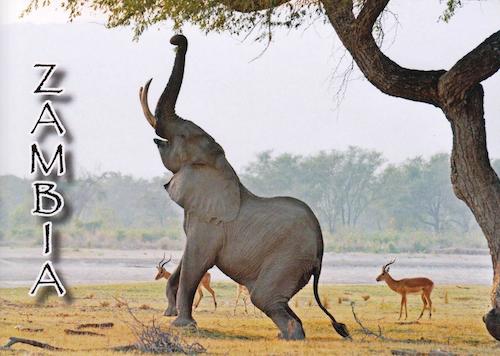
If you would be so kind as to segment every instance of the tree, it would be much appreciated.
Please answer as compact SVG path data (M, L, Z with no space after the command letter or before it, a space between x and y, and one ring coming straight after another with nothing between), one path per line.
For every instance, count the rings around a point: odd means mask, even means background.
M335 232L337 224L349 227L356 227L360 217L369 206L375 197L376 171L381 165L383 161L379 152L369 151L354 147L350 147L346 152L333 150L309 156L297 156L286 153L272 158L271 152L267 151L259 154L256 161L249 164L242 176L244 183L257 193L265 196L286 195L299 197L309 204L318 215L322 223L325 223L330 232Z
M246 167L245 172L242 176L242 180L247 184L249 188L257 194L265 196L284 195L292 195L296 192L297 182L299 178L299 162L302 157L286 153L273 158L270 151L266 151L257 155L257 160L251 163Z
M344 156L342 153L335 151L329 152L321 152L314 156L307 157L300 165L300 174L301 180L299 190L300 194L298 195L308 203L318 215L321 222L325 224L328 229L332 233L336 231L337 224L343 204L341 203L342 187L339 174Z
M480 83L496 73L500 67L500 30L493 34L459 60L448 70L421 70L404 68L385 55L376 41L381 28L380 18L390 0L329 0L307 1L267 0L229 0L195 1L191 0L127 2L122 1L92 0L89 5L95 10L105 13L108 17L108 27L134 24L136 36L150 25L168 19L172 19L177 29L187 22L192 23L207 31L228 30L233 33L249 32L258 27L263 30L259 36L270 40L273 28L280 27L294 28L317 16L323 16L331 25L363 74L376 88L389 95L432 105L442 110L452 129L453 135L453 144L451 156L451 179L456 196L465 202L474 215L488 242L493 265L494 276L491 302L500 317L500 180L490 164L486 143L486 133L483 106L483 89ZM71 18L77 17L86 3L78 0L68 0L63 3ZM449 0L443 18L448 19L461 4L461 0ZM50 4L50 0L33 0L26 11L30 11L37 6Z
M342 225L355 227L361 215L376 197L375 191L373 187L376 183L375 172L379 169L383 162L382 155L378 152L364 150L354 147L349 147L342 162L340 174L342 178L341 213Z
M470 228L470 212L464 209L464 205L453 196L453 192L448 178L450 174L449 163L449 156L445 154L435 154L428 161L420 157L408 160L398 167L392 166L385 169L381 181L385 182L381 186L384 202L398 220L398 226L410 225L418 229L424 228L429 229L438 234L455 226L462 232L467 232Z

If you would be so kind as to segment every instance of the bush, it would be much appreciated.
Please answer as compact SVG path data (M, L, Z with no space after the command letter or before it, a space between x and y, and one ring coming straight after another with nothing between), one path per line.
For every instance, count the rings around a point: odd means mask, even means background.
M334 234L324 233L326 251L335 252L359 252L382 253L427 253L446 248L487 248L486 243L479 233L460 234L454 233L449 233L437 234L430 232L423 231L397 230L393 229L381 231L374 231L368 232L355 229L341 229Z

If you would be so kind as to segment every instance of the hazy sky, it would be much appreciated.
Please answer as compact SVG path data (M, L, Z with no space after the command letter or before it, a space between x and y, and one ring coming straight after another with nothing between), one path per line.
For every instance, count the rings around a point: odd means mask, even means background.
M399 162L409 157L451 151L451 130L441 111L431 106L390 97L381 93L363 78L350 82L344 100L336 107L335 97L338 81L332 79L332 73L343 53L338 39L330 26L318 23L307 30L278 33L268 51L259 60L250 61L262 51L263 45L241 41L226 34L206 35L188 26L184 31L190 42L185 78L177 107L180 115L197 123L211 134L225 149L230 161L239 171L262 150L308 154L323 150L344 149L351 145L382 151L390 162ZM169 24L157 25L147 31L138 42L133 42L131 28L105 29L102 18L87 17L69 24L64 13L49 8L22 20L16 19L25 2L0 0L0 152L0 173L28 176L30 165L29 147L34 138L29 134L42 108L39 98L32 94L42 73L33 67L34 63L57 63L66 73L61 84L70 100L55 101L54 105L70 134L65 139L76 169L97 172L112 170L143 177L159 176L164 170L153 142L154 133L143 117L138 98L138 89L150 76L155 78L150 89L150 104L153 109L170 72L175 53L168 41L173 33ZM390 9L398 14L400 24L393 44L389 46L395 33L389 32L384 52L401 65L421 69L447 69L500 27L500 1L468 2L448 24L437 21L444 5L438 1L401 1L390 2ZM491 157L500 158L500 73L485 81L485 112ZM53 133L42 142L49 153L61 139Z

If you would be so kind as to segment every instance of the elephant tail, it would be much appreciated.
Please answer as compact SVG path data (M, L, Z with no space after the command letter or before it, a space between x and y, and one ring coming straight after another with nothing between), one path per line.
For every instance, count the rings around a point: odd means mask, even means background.
M314 296L316 301L318 305L322 310L331 320L332 325L336 332L340 335L345 338L352 339L345 324L337 322L332 314L325 308L321 302L318 291L318 287L320 274L321 270L321 265L314 270L313 275L313 286Z

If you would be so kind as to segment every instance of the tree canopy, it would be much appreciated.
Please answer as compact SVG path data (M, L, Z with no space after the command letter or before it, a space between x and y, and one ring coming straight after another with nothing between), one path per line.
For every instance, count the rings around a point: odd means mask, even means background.
M321 1L313 0L297 0L293 1L277 0L200 0L128 1L93 0L83 2L79 0L66 0L61 2L61 6L67 13L71 21L86 11L94 11L105 15L108 28L132 25L135 39L139 37L146 29L155 24L168 20L173 21L174 29L179 30L186 24L192 24L207 32L228 32L232 34L248 36L254 32L256 40L270 39L273 30L279 28L294 29L308 25L315 21L328 21ZM462 0L447 0L441 18L448 22L462 4ZM54 0L32 0L22 14L30 13L38 8L51 5ZM354 0L354 7L359 11L363 6L364 0Z

